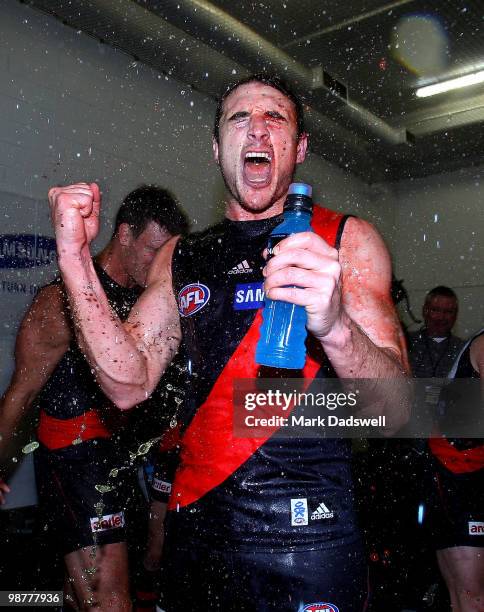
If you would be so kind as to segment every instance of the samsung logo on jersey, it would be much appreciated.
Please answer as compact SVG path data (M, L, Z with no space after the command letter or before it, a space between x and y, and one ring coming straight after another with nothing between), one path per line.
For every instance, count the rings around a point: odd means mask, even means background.
M47 266L55 263L57 258L56 247L56 243L54 238L32 234L5 234L0 237L0 268L30 268L40 266Z
M263 282L259 282L253 283L236 284L233 306L234 310L256 309L261 308L264 304L264 299Z
M201 310L208 302L210 298L210 291L208 287L200 283L192 283L182 288L178 296L178 305L181 316L185 317L190 316Z

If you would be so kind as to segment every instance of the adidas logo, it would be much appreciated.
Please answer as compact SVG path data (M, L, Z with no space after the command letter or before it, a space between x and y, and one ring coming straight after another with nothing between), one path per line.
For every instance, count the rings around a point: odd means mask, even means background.
M235 266L228 272L229 276L231 274L245 274L252 273L254 269L252 269L246 259L236 266Z
M329 519L334 517L334 513L328 509L328 508L322 501L318 506L316 510L311 514L311 520L316 520Z

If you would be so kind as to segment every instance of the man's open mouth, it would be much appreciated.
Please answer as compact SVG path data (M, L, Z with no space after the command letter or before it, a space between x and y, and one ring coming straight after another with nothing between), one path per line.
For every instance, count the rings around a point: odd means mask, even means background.
M245 153L244 160L244 174L245 178L249 183L256 184L268 184L271 178L272 158L271 153L264 151L249 151Z

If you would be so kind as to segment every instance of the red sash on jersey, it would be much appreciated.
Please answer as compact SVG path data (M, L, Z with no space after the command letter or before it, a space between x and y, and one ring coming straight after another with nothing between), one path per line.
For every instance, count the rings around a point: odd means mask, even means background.
M478 446L474 448L464 450L460 450L450 443L447 438L443 437L431 437L428 442L432 453L448 470L456 474L468 473L477 471L484 468L484 446Z
M58 419L49 415L44 410L40 410L40 419L37 431L38 440L46 447L51 450L55 450L69 446L73 444L74 440L79 440L84 441L95 438L107 438L111 437L111 433L101 420L96 410L90 410L79 416L68 419Z
M255 362L255 353L262 317L260 309L245 336L223 369L205 401L199 408L183 436L179 467L176 473L168 508L173 509L185 506L195 502L228 478L264 444L279 427L267 428L268 435L258 438L235 438L233 432L233 380L239 378L257 378L259 367ZM343 216L332 211L315 206L312 222L313 230L331 246L335 245L339 227ZM321 364L308 355L303 371L306 388L314 378Z

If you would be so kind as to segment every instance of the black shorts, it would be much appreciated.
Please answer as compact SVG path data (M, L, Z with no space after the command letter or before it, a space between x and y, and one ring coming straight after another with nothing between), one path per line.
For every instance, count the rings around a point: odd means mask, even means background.
M78 445L52 451L40 446L34 454L36 479L38 492L40 519L47 536L54 541L64 555L87 546L115 543L126 541L127 507L133 503L133 497L139 494L133 469L128 465L124 465L112 441L107 439L96 439L82 442ZM118 469L117 475L112 471Z
M359 544L330 547L321 550L290 552L238 552L216 551L195 546L189 549L179 549L174 542L172 550L168 543L163 562L161 607L168 612L196 611L227 612L312 612L317 610L327 612L361 612L365 610L368 593L368 583L365 556Z
M468 473L456 474L446 469L437 459L433 459L434 466L429 498L428 511L425 521L434 546L437 550L460 546L467 546L484 547L484 469Z

